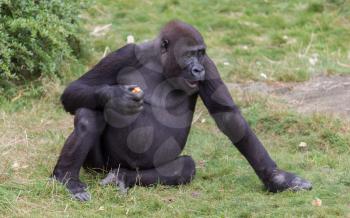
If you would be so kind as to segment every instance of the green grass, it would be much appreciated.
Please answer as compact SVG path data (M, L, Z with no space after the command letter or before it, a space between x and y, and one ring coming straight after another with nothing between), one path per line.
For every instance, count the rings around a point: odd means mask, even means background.
M244 114L280 167L297 173L313 182L314 188L311 192L268 194L248 164L224 136L218 130L200 102L197 112L203 111L199 121L194 124L184 153L192 155L197 163L197 175L192 184L178 187L169 187L159 186L150 188L134 187L125 198L112 187L103 188L97 184L102 175L93 175L83 172L82 177L88 184L93 196L92 202L80 203L69 199L69 195L64 188L48 179L65 139L72 129L72 118L60 108L57 99L60 88L50 96L33 101L29 106L14 113L2 110L0 120L1 134L0 199L1 214L5 216L80 216L116 216L175 217L196 217L200 216L229 217L235 216L250 217L273 216L273 217L308 216L320 217L337 216L343 217L350 214L350 174L348 170L350 164L348 143L350 139L350 125L335 119L319 115L307 116L300 116L275 100L264 97L235 94L235 98L243 109ZM314 207L311 203L314 198L320 198L323 202L322 207ZM302 141L307 142L308 146L306 150L300 150L297 145Z
M0 216L9 217L121 217L125 216L140 217L350 217L350 161L349 157L350 123L323 114L299 115L279 100L264 96L242 94L236 90L234 96L245 116L281 168L297 173L313 182L315 188L310 192L269 194L265 190L245 160L218 129L200 102L196 114L202 112L198 122L194 123L184 154L191 154L197 163L197 176L191 185L176 187L159 186L150 188L134 187L126 197L121 195L112 187L100 187L97 182L103 177L82 172L82 179L89 185L93 198L89 203L82 203L71 200L65 189L57 183L48 180L64 141L72 130L72 117L64 112L59 102L59 96L65 86L47 80L42 88L43 96L37 96L36 89L26 90L15 99L0 98ZM97 25L114 24L106 36L93 38L91 50L94 57L86 69L100 59L107 46L114 49L123 45L127 35L133 34L138 42L154 37L160 27L170 19L179 18L194 25L202 32L208 46L208 53L213 58L226 81L255 79L259 81L261 72L265 73L269 80L302 81L317 73L332 73L341 74L349 72L343 63L349 63L349 3L341 1L313 1L309 3L302 1L169 1L165 3L161 1L121 1L103 0L96 2L84 15L87 28L91 30ZM314 53L318 54L319 62L312 68L308 60ZM316 207L310 203L316 198L322 199L322 207ZM302 140L308 144L307 149L299 149L298 145ZM70 75L65 80L73 79L77 75ZM77 74L84 73L80 68ZM224 65L226 61L231 65Z
M166 1L139 1L135 0L121 1L101 0L97 5L89 9L88 20L88 27L92 30L95 25L112 24L111 32L107 36L95 39L96 50L102 55L106 47L114 49L123 45L128 34L133 34L137 42L154 38L162 25L172 19L180 19L197 27L203 35L208 46L208 52L218 65L221 73L227 81L233 81L251 79L258 80L262 79L260 74L264 73L269 80L290 81L304 81L316 74L346 74L350 72L349 57L350 44L347 42L350 37L350 1L342 0L326 0L304 1L300 0L286 1L269 0L265 1L261 0L244 1L232 0L180 1L176 0ZM309 59L317 55L318 62L314 65L310 64ZM224 61L231 65L223 65Z

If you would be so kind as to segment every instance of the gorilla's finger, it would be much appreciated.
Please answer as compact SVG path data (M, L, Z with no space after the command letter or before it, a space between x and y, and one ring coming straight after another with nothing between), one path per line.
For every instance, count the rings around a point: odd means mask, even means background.
M143 110L143 106L139 106L141 107L134 107L130 108L124 112L127 114L134 114L139 112Z
M91 196L90 193L86 192L80 192L73 194L73 198L76 200L83 201L87 201L91 200Z
M142 100L144 97L144 92L140 91L142 92L136 94L134 93L133 92L131 96L133 100L138 101Z
M138 101L143 99L144 97L144 93L141 89L140 91L136 93L131 91L131 92L128 93L130 97L134 100Z
M291 173L278 169L273 172L273 176L271 177L269 181L265 182L266 183L265 185L270 192L278 192L283 191L288 189L293 191L310 190L312 189L312 183L308 181L299 177L292 173Z
M308 181L297 176L298 177L295 177L291 182L291 186L290 184L291 188L289 188L293 191L310 190L312 189L312 185L311 182Z
M126 93L136 94L140 92L142 92L142 91L138 85L124 85L123 88ZM136 90L138 91L135 91Z
M142 106L142 104L140 104L137 102L128 102L125 107L126 110L133 110L138 108Z
M117 104L109 105L109 107L108 108L117 112L120 112L121 114L125 114L129 115L134 114L139 112L143 109L143 105L142 103L133 101L133 102L124 101L124 102Z
M137 101L133 100L129 97L128 101L126 101L126 106L129 107L139 107L143 105L143 100L141 100Z
M131 85L124 85L123 87L130 92L134 89L140 86L133 84Z
M143 110L143 106L141 106L136 109L137 112L141 112Z

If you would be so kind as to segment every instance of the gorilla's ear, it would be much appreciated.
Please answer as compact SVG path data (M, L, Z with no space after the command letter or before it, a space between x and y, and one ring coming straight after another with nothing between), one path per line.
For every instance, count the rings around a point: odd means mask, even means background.
M168 50L169 42L167 39L162 39L161 44L161 49L162 53L164 53Z

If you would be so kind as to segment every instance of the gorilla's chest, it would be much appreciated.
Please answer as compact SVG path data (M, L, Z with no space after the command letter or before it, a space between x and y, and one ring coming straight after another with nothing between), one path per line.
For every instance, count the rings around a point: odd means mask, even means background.
M125 73L121 73L117 79L118 84L134 84L140 86L144 93L144 107L143 111L137 114L128 116L118 114L113 111L105 111L105 118L108 124L104 136L104 145L109 155L109 159L119 164L134 168L148 168L163 164L176 158L181 152L185 145L191 125L196 96L188 96L182 92L174 89L163 79L159 73L142 70L126 70Z
M105 117L108 124L105 132L104 143L111 159L117 163L123 164L133 168L150 168L174 160L180 154L186 143L192 120L193 112L190 108L190 101L185 101L177 105L169 105L172 107L161 107L158 105L154 106L145 99L144 109L141 113L130 116L121 116L112 112L105 112Z

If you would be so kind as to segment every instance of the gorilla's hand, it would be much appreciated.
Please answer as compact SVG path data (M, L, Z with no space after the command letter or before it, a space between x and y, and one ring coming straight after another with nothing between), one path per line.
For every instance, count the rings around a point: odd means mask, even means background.
M312 188L312 184L308 181L297 176L293 174L279 169L275 169L272 173L271 175L264 183L269 192L280 192L286 190L298 191L305 190L311 190Z
M129 115L134 114L140 112L143 108L143 99L144 95L143 91L138 88L136 93L134 90L139 86L135 85L115 85L113 86L105 86L97 90L96 92L98 100L103 107L107 107L116 111L122 114Z

